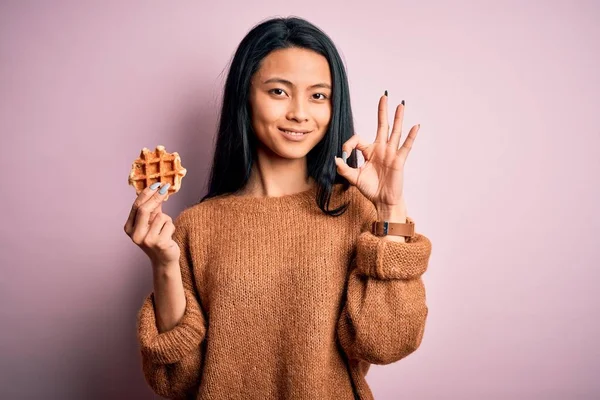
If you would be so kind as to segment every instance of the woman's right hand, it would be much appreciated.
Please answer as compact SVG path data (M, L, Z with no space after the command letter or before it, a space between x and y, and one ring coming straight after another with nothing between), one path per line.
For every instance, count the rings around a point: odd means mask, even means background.
M133 241L137 245L148 255L154 268L164 267L179 263L180 252L179 245L171 238L176 229L171 218L166 214L162 213L162 204L166 196L169 185L168 183L158 189L159 184L156 183L151 186L144 189L138 196L134 202L130 213L124 228L125 232Z

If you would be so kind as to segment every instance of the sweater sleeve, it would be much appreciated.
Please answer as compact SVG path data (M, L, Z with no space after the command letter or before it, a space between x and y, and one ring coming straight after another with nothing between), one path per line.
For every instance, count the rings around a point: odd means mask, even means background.
M416 350L421 344L428 312L424 285L421 276L426 271L431 250L431 242L426 236L417 233L415 237L405 242L394 242L375 236L366 229L359 235L356 246L356 255L353 259L349 276L345 303L337 325L337 335L341 345L349 358L381 365L393 363L407 356ZM371 223L367 223L362 226L367 227Z
M188 242L188 234L181 216L175 221L176 229L172 239L180 246L181 253L180 264L186 302L186 306L183 317L173 329L162 333L158 333L154 304L154 292L147 296L138 314L138 340L140 344L142 360L142 369L147 382L154 392L164 397L172 399L185 398L199 386L202 358L202 345L206 332L206 321L194 282L192 264Z

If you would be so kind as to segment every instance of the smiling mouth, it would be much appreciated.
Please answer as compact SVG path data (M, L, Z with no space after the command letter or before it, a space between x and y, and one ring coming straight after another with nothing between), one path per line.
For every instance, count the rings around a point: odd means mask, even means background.
M283 128L279 128L279 130L288 134L292 136L302 136L307 134L311 132L312 131L300 132L292 131L281 129Z

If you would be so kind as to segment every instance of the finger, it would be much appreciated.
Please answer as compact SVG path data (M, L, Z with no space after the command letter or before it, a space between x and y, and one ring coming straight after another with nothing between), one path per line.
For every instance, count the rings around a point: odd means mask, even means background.
M162 213L162 204L164 203L161 203L155 210L151 212L149 220L150 225L154 220L156 216L157 215L161 213Z
M175 226L172 222L168 221L166 222L158 238L156 245L159 249L164 250L170 249L173 246L177 246L177 244L172 238L172 236L175 231Z
M162 229L159 234L159 241L166 240L171 240L176 228L174 224L170 218L163 226Z
M143 204L138 208L134 224L132 238L134 242L139 244L147 234L149 229L150 216L162 203L167 195L170 184L166 183L157 191Z
M385 94L379 99L378 112L378 122L377 133L375 142L387 143L389 130L388 115L387 111L388 105L388 98Z
M402 128L404 114L405 104L404 106L404 99L401 104L397 106L395 114L393 126L390 138L388 143L395 149L398 149L399 144L401 136Z
M342 146L342 151L345 152L348 158L351 154L353 149L357 149L361 151L364 157L365 161L369 161L371 153L369 150L369 145L371 144L355 133L351 138L346 141Z
M420 129L420 124L419 124L412 127L406 139L403 144L398 151L398 155L399 154L405 159L411 151L414 141L415 140Z
M144 240L144 244L149 246L157 242L162 229L171 219L167 214L162 213L156 215L156 217L152 223L150 224L148 232Z
M170 183L166 183L157 191L145 202L138 208L138 217L142 213L141 219L136 217L136 223L143 221L147 224L151 223L150 217L157 214L158 212L162 210L162 204L167 195Z
M344 163L342 159L338 157L335 157L335 161L338 173L349 181L352 185L356 185L358 180L359 172L359 168L353 168L348 165Z
M157 190L160 185L160 182L155 182L140 192L133 204L124 228L126 233L129 235L132 233L138 208L148 200Z

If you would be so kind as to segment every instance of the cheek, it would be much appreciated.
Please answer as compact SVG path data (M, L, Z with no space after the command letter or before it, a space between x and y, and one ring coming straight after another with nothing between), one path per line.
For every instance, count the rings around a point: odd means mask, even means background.
M272 118L272 112L267 98L259 91L255 91L250 95L251 123L254 133L259 141L264 143L267 140Z
M253 124L256 130L262 131L273 125L285 118L285 107L281 106L283 102L265 101L263 102L257 102L253 111Z
M323 106L318 108L314 111L313 115L320 129L324 130L325 129L326 129L329 124L331 117L331 106L327 107Z

